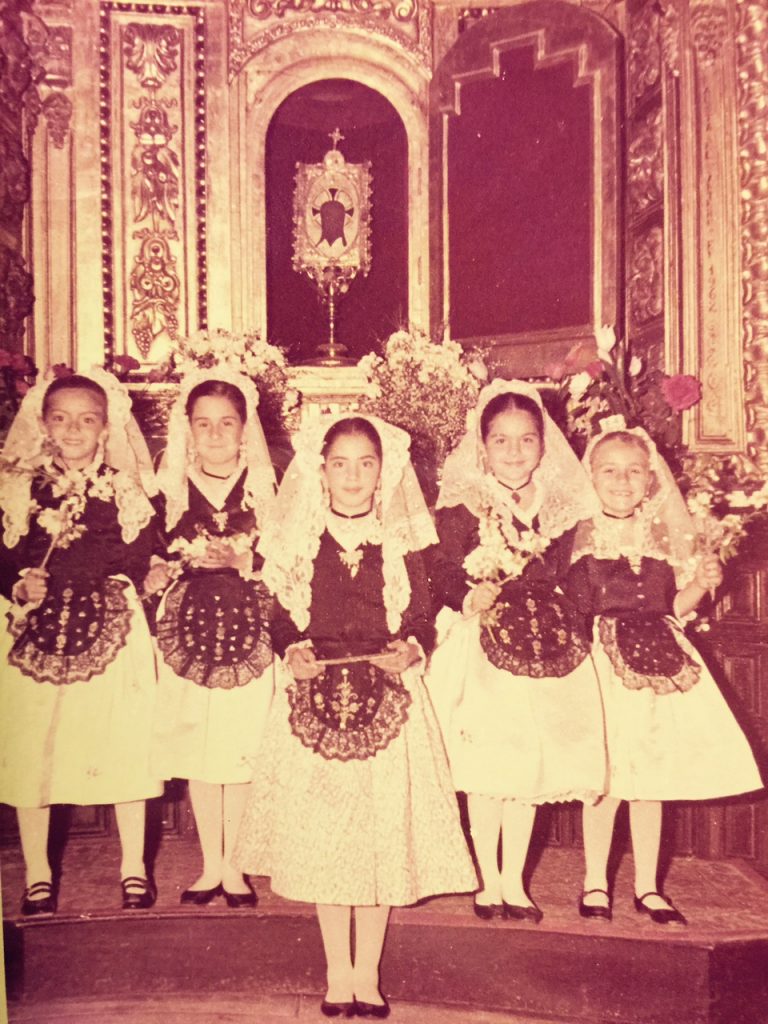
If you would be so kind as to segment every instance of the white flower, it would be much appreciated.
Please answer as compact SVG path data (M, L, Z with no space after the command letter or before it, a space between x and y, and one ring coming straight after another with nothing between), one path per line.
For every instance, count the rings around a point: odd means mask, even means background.
M570 394L573 399L578 401L583 395L589 386L592 380L591 375L585 370L570 377L568 381L568 386Z
M609 353L611 352L616 343L616 336L613 326L609 325L604 325L595 331L596 341L599 357L610 363L611 359Z
M628 369L628 373L632 378L638 376L642 369L643 364L642 360L639 356L635 355L631 358Z

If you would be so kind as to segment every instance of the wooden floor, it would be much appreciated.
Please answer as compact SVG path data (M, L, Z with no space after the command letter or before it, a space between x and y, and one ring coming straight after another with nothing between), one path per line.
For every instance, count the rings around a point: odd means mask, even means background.
M672 861L665 888L689 920L689 927L655 925L632 908L632 862L625 857L616 876L613 922L583 921L576 910L582 867L578 850L546 849L534 870L530 891L546 915L540 925L478 920L472 912L470 896L440 897L413 908L394 909L382 967L382 987L393 1001L502 1012L538 1019L625 1024L768 1024L768 883L741 862ZM313 906L288 902L270 893L267 880L255 880L261 898L256 910L231 910L220 900L200 909L179 906L179 893L197 874L197 851L192 841L166 840L155 863L160 898L152 911L127 914L120 910L117 842L72 841L64 854L58 914L47 920L20 920L17 911L23 876L18 851L6 850L2 859L7 974L12 1005L19 1015L57 999L154 998L235 993L259 996L317 996L323 992L323 958Z

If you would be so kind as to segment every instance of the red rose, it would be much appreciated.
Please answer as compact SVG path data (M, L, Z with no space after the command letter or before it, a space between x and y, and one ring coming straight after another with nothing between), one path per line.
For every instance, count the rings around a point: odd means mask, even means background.
M597 380L604 374L604 364L600 358L586 365L585 369L592 379Z
M566 374L573 374L581 372L586 369L599 358L596 343L592 340L586 340L577 343L571 347L564 360Z
M681 412L690 408L698 403L702 398L701 385L698 379L690 375L674 375L664 377L661 383L661 389L663 396L667 403L674 412Z
M14 352L10 354L10 366L16 371L25 374L33 373L35 370L34 364L28 355L18 352Z

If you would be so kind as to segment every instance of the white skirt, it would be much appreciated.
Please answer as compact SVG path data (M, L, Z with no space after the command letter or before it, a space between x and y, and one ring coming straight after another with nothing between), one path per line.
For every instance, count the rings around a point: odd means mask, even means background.
M606 782L606 756L602 704L594 668L589 657L568 675L558 678L533 678L515 675L491 665L480 646L480 616L464 617L444 607L438 617L439 644L432 657L426 681L443 733L456 790L537 804L573 800L592 801L603 792Z
M400 677L411 697L407 720L387 746L364 760L329 760L306 745L290 730L287 688L293 681L281 663L277 673L277 689L233 860L247 873L270 876L272 890L287 899L342 905L407 905L435 894L474 891L478 883L460 824L457 804L438 726L418 672L413 668Z
M3 665L0 687L0 801L18 807L39 807L61 803L88 805L119 803L158 796L164 791L160 776L150 770L149 749L156 688L154 655L152 642L141 604L131 584L124 592L132 617L127 641L103 673L88 680L59 685L48 682L38 682L7 662L13 639L8 629L3 630L0 647ZM0 598L0 613L4 619L10 605Z
M697 651L687 642L684 648L701 667L699 681L688 691L657 694L652 688L628 689L615 671L600 641L599 620L595 623L593 656L604 700L609 768L607 794L625 800L689 800L712 799L753 791L762 787L762 780L749 744L714 680ZM678 623L670 619L675 630L680 632Z
M151 768L163 779L180 778L219 784L248 783L254 773L256 757L272 699L274 683L274 667L271 662L262 673L245 684L228 689L206 687L178 675L166 663L158 649L158 694L151 752ZM164 610L165 597L158 611L158 619Z

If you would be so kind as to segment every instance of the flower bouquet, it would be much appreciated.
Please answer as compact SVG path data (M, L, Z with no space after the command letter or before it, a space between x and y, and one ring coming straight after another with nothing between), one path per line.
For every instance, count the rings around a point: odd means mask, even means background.
M259 394L259 417L267 435L282 437L298 426L300 399L300 392L289 386L288 369L285 355L281 349L263 340L257 331L236 334L220 329L199 332L187 338L179 338L168 360L150 371L146 379L151 382L175 381L191 368L211 368L220 365L245 374L253 379Z
M438 343L431 342L427 335L417 330L398 330L384 343L382 356L371 352L357 363L371 386L371 395L361 401L361 410L372 413L405 430L411 435L414 464L418 470L436 476L447 455L460 439L466 427L466 416L475 406L480 389L487 380L488 372L481 355L464 351L458 343L448 340Z

